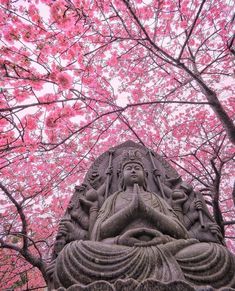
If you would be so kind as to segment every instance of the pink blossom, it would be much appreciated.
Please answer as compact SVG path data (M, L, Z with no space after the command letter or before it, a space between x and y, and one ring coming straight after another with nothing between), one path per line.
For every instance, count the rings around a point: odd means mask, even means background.
M25 92L19 90L15 90L15 95L14 93L15 98L18 102L22 102L28 98L28 97Z
M180 24L181 28L186 29L188 25L187 21L182 21Z
M47 127L54 128L52 127L56 127L56 122L54 117L53 116L49 116L48 118L47 116L46 123Z
M5 39L10 43L12 43L16 40L19 39L19 34L16 29L12 28L14 27L6 26L8 27L4 27L4 29L2 31L3 34Z
M35 117L31 115L27 115L25 118L25 123L27 127L27 129L32 130L36 129L37 125L37 121Z
M40 20L39 13L39 12L37 8L34 4L30 4L29 6L29 10L28 11L29 15L33 21L38 22Z
M70 89L72 85L72 78L68 73L64 72L59 72L61 73L58 73L56 78L60 89L63 90Z

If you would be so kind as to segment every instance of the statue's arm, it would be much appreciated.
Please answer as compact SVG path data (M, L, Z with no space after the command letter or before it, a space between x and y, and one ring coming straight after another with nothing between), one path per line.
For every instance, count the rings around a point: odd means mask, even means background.
M131 220L132 216L132 212L127 208L125 208L118 212L117 212L111 216L101 224L100 234L101 238L107 238L114 237L119 234L120 234L123 229L124 229L126 225L128 225Z
M158 198L157 200L157 204L161 204L164 210L165 211L159 211L158 207L153 208L148 206L144 206L146 207L145 211L151 219L151 221L157 228L160 231L164 234L168 235L174 238L180 239L183 238L183 239L188 238L188 233L186 229L182 223L179 220L177 216L169 206L163 199L159 199L154 193L152 197Z
M153 221L154 219L155 226L157 223L157 226L158 230L162 232L162 233L178 239L185 238L183 239L188 238L188 234L186 229L185 228L177 219L172 216L169 216L165 214L158 211L155 211L153 212L150 207L150 211L152 211L154 216Z

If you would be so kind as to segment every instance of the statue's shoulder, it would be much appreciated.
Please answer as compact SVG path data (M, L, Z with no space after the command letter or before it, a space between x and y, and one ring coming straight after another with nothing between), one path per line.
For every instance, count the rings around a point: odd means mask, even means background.
M100 218L109 214L112 210L116 200L118 196L122 191L118 191L114 193L106 198L101 207L99 211L98 218Z
M115 201L118 196L118 195L122 193L121 189L120 191L117 191L106 198L101 208L107 207L106 206L107 204L111 204Z
M153 202L154 206L160 208L162 212L166 212L164 213L174 217L178 217L177 216L173 209L166 200L165 200L157 194L153 192L151 192Z
M152 198L152 199L157 201L161 204L162 204L168 208L171 208L169 204L161 197L156 193L151 191L150 193Z

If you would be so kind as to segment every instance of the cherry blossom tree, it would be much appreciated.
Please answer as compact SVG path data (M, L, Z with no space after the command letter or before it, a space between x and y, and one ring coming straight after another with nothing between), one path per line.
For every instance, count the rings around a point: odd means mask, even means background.
M0 110L0 166L1 176L0 180L1 220L0 233L1 253L0 280L1 288L38 289L45 287L45 269L48 262L59 220L66 208L73 191L74 185L81 183L86 171L97 156L112 146L131 139L155 150L167 158L179 171L183 178L191 183L204 194L217 222L220 226L231 250L235 251L234 244L235 234L232 228L235 222L233 181L234 173L233 163L235 138L234 117L234 68L233 1L227 0L177 0L111 0L56 0L19 1L0 0L1 45L0 66L1 73Z

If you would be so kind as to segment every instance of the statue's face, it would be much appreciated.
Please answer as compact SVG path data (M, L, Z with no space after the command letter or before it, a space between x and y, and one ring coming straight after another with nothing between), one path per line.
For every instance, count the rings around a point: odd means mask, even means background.
M125 186L132 186L136 183L140 186L144 186L145 176L144 170L140 164L132 162L134 163L129 163L124 166L123 173L123 177Z

